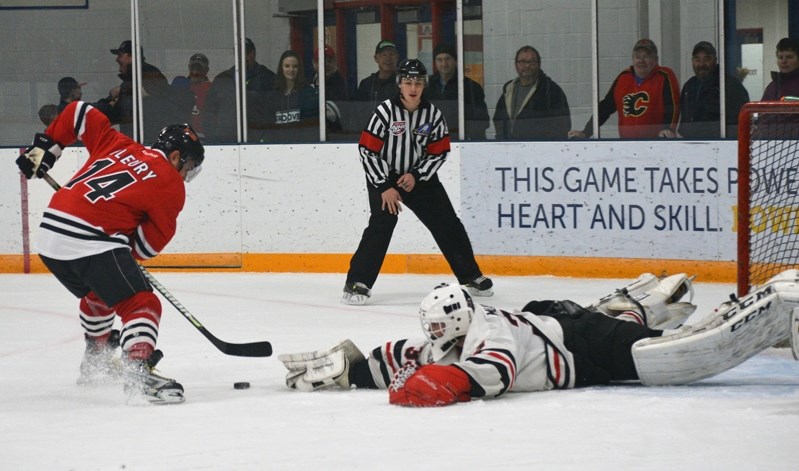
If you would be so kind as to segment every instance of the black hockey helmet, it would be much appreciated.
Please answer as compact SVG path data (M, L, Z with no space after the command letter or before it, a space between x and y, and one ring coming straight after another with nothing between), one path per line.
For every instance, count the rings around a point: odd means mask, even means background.
M397 85L399 85L402 78L423 78L425 87L427 84L427 80L428 80L426 67L424 65L419 59L404 59L399 65L397 69Z
M162 151L167 155L176 150L180 152L181 169L188 161L194 162L194 168L191 172L191 175L187 175L186 181L190 180L198 173L204 160L204 148L199 139L196 133L188 123L169 125L163 128L154 142L151 147Z

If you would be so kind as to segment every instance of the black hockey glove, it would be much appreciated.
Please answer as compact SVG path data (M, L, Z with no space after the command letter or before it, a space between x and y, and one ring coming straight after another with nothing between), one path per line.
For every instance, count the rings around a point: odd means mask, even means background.
M31 179L34 174L40 179L50 170L61 155L61 148L52 138L45 134L37 133L34 138L33 143L25 152L16 159L16 163L21 171L27 179Z

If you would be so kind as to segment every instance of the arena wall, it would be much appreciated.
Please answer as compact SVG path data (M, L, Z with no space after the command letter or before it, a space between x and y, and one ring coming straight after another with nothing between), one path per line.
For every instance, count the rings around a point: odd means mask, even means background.
M706 281L735 281L735 196L737 192L736 145L734 141L691 142L681 141L572 141L511 143L458 143L439 173L469 233L484 272L499 275L551 274L560 276L629 277L644 271L659 273L689 272ZM180 269L294 272L344 272L368 219L365 183L355 144L334 144L217 146L208 148L203 173L187 187L187 200L175 238L160 256L149 262L149 266ZM52 191L43 181L24 181L15 171L0 174L0 215L4 223L0 233L0 272L43 271L35 253L36 229ZM394 273L445 273L449 271L431 236L408 210L402 212L383 270ZM52 173L56 179L64 183L87 157L83 148L69 148ZM20 149L0 149L9 170ZM30 241L32 255L25 252L25 240Z

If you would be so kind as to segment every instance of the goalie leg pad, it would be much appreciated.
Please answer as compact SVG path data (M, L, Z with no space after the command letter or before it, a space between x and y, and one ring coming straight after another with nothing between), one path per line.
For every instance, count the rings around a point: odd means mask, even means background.
M681 329L672 335L644 339L635 343L632 348L633 359L641 382L646 385L665 385L686 384L716 375L734 367L763 350L787 338L789 315L794 307L783 301L778 286L771 284L725 307L699 324L688 329Z
M622 320L635 322L646 326L652 329L661 330L678 327L695 311L696 306L691 303L693 296L692 279L683 274L678 274L659 279L648 273L644 273L635 282L604 297L592 304L588 308ZM679 301L687 295L688 301Z
M286 377L286 384L290 388L308 392L339 387L346 389L350 389L349 374L350 367L353 363L364 361L365 357L357 347L349 340L345 340L326 350L279 355L278 358L288 370Z

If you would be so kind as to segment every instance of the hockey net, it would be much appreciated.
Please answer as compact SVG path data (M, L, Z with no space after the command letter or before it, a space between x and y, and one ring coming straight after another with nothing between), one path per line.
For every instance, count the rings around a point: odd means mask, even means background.
M785 269L799 267L799 102L755 102L746 104L739 113L738 152L738 264L737 285L738 295L742 296Z

